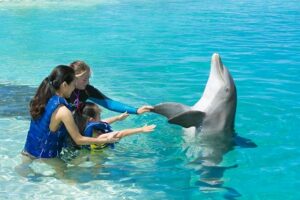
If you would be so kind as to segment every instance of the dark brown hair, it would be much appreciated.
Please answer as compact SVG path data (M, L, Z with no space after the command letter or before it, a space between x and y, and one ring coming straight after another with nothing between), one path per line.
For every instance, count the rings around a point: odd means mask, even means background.
M73 69L71 67L64 65L60 65L54 68L49 76L45 78L39 86L34 97L33 98L30 102L30 112L31 116L34 120L39 118L43 113L45 111L45 107L48 101L55 93L60 87L60 85L64 82L68 83L69 84L73 81L75 77L75 73Z
M97 113L97 109L95 108L98 108L101 113L100 107L99 109L96 104L91 102L84 102L86 103L81 103L78 107L74 113L74 118L75 122L79 129L80 133L84 133L84 131L86 127L87 123L90 117L91 118L96 118L99 113Z

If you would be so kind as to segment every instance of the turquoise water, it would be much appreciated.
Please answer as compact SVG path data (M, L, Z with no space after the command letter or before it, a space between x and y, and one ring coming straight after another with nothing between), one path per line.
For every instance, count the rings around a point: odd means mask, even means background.
M300 119L300 67L300 5L298 0L283 2L278 0L266 1L173 1L143 0L107 1L103 0L80 3L68 1L0 1L0 17L1 21L0 36L0 144L0 198L65 199L197 199L299 199L300 150L298 146L300 138L298 126ZM152 114L137 116L129 116L128 120L115 125L115 129L135 127L148 123L158 124L156 131L147 135L138 135L123 139L115 150L108 150L101 154L91 155L89 162L85 159L87 155L82 156L78 166L69 162L65 176L67 180L58 178L52 168L39 163L33 163L33 168L42 175L32 175L26 178L17 174L14 169L21 161L20 152L23 147L29 123L26 107L34 89L53 67L59 64L67 64L74 60L82 59L92 66L93 72L91 82L104 93L110 97L135 106L171 101L192 105L201 97L208 76L211 54L218 51L234 78L238 92L238 102L235 127L238 134L257 142L258 148L235 148L222 156L224 160L216 167L207 169L199 164L192 164L183 147L184 143L182 129L178 126L167 124L165 118ZM216 187L205 187L201 181L204 172L214 172L221 174L210 177L216 179ZM110 116L114 114L104 110L104 116Z

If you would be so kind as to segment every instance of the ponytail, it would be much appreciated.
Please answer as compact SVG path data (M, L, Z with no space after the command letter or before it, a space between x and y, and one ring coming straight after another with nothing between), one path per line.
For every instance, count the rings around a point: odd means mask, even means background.
M59 89L61 84L65 81L68 85L69 84L74 80L75 76L74 70L71 67L63 65L58 65L60 66L55 67L49 76L44 79L38 88L35 95L31 101L30 102L30 112L32 119L36 120L37 119L43 114L48 101L51 97L55 95L55 92Z
M44 79L38 88L35 95L31 101L30 104L30 112L31 116L34 120L38 118L45 110L45 107L48 101L55 93L55 92L50 84L49 78L48 77Z

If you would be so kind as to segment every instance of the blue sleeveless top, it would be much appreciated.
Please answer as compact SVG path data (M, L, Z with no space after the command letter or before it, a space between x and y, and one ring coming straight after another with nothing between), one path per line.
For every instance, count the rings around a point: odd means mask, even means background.
M86 127L84 131L84 136L89 137L93 137L93 132L94 130L99 131L103 133L108 133L113 131L111 127L108 123L100 121L95 122L91 121L93 122L88 122ZM96 150L94 149L101 149L108 146L112 148L114 148L114 144L105 144L103 145L83 145L84 148Z
M61 124L57 131L53 132L49 128L53 112L57 109L59 105L63 105L70 109L69 105L65 99L56 95L51 97L46 105L44 113L36 120L31 120L30 126L25 144L24 151L28 153L37 158L51 158L59 156L60 153L65 142L65 138L67 134L67 131L64 125L65 124Z

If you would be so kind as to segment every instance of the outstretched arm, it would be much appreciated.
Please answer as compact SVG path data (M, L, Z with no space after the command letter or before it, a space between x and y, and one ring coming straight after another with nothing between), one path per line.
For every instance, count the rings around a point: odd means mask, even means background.
M53 120L57 122L63 122L66 128L70 135L77 145L96 144L114 143L115 142L119 140L119 138L117 138L115 134L111 134L110 137L103 138L99 137L95 138L89 137L85 137L80 134L77 126L76 125L71 112L69 109L64 106L61 106L57 111L54 116Z
M128 105L126 105L120 102L116 101L113 100L108 98L104 99L89 98L92 100L92 101L112 111L123 113L124 112L128 112L130 114L137 114L137 108L132 107Z
M126 112L124 113L123 113L120 115L106 119L103 120L103 121L108 123L109 124L113 123L117 121L120 121L125 119L130 115Z
M102 93L96 88L90 85L87 85L86 90L87 94L89 99L98 104L110 110L122 113L126 112L130 114L143 114L143 113L151 111L153 108L152 106L142 106L139 108L138 109L136 108L125 104L114 100L106 96Z
M131 135L139 133L146 133L154 131L154 130L156 126L157 125L148 125L150 126L145 125L144 127L129 129L127 129L119 131L118 132L116 135L117 138L121 138Z
M87 85L86 89L86 93L87 93L89 99L98 104L108 109L113 111L122 113L127 112L131 114L137 114L137 111L138 109L128 105L122 103L117 101L113 100L106 96L102 93L96 88L90 85Z

